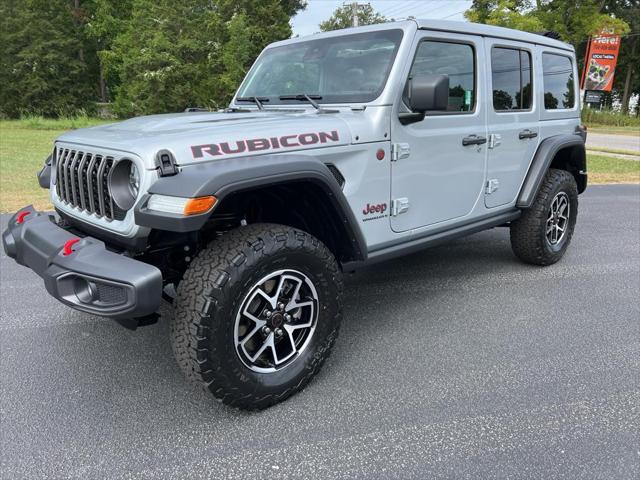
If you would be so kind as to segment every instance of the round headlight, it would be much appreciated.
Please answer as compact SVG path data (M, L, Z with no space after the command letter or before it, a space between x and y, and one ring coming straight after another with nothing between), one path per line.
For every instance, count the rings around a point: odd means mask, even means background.
M113 200L120 209L126 211L133 207L138 196L140 185L140 172L134 163L126 158L116 163L109 174L109 190Z

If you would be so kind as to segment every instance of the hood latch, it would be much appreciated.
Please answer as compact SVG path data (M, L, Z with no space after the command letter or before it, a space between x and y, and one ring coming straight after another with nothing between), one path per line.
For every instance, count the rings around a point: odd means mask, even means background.
M161 177L170 176L174 175L178 173L178 169L176 164L174 155L170 151L166 150L162 150L157 153L156 158L156 163Z

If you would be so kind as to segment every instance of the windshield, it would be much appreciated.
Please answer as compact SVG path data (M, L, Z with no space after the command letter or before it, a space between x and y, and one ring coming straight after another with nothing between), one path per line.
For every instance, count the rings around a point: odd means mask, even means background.
M290 96L303 94L311 96L319 103L349 103L370 102L379 96L383 89L392 66L403 34L400 29L394 29L305 41L267 49L252 68L239 90L237 96L246 99L257 97L267 105L300 103ZM282 100L282 96L290 97Z

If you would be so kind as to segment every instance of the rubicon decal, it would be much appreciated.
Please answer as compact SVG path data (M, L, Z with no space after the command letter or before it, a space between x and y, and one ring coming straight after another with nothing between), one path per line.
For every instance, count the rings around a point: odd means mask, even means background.
M215 144L207 144L191 146L192 155L194 159L199 159L206 156L211 157L239 154L239 153L292 148L317 144L322 144L340 141L338 131L334 130L329 132L315 132L285 135L277 137L245 139L231 142L223 142Z

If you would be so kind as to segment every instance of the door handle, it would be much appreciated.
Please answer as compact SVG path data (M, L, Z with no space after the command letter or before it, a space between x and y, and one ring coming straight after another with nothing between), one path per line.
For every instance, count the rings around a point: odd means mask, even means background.
M529 139L537 137L537 132L532 131L528 129L522 130L524 131L519 132L519 138L520 140L525 139Z
M462 146L477 145L481 145L487 142L487 138L486 137L478 136L474 134L463 138L462 141Z

